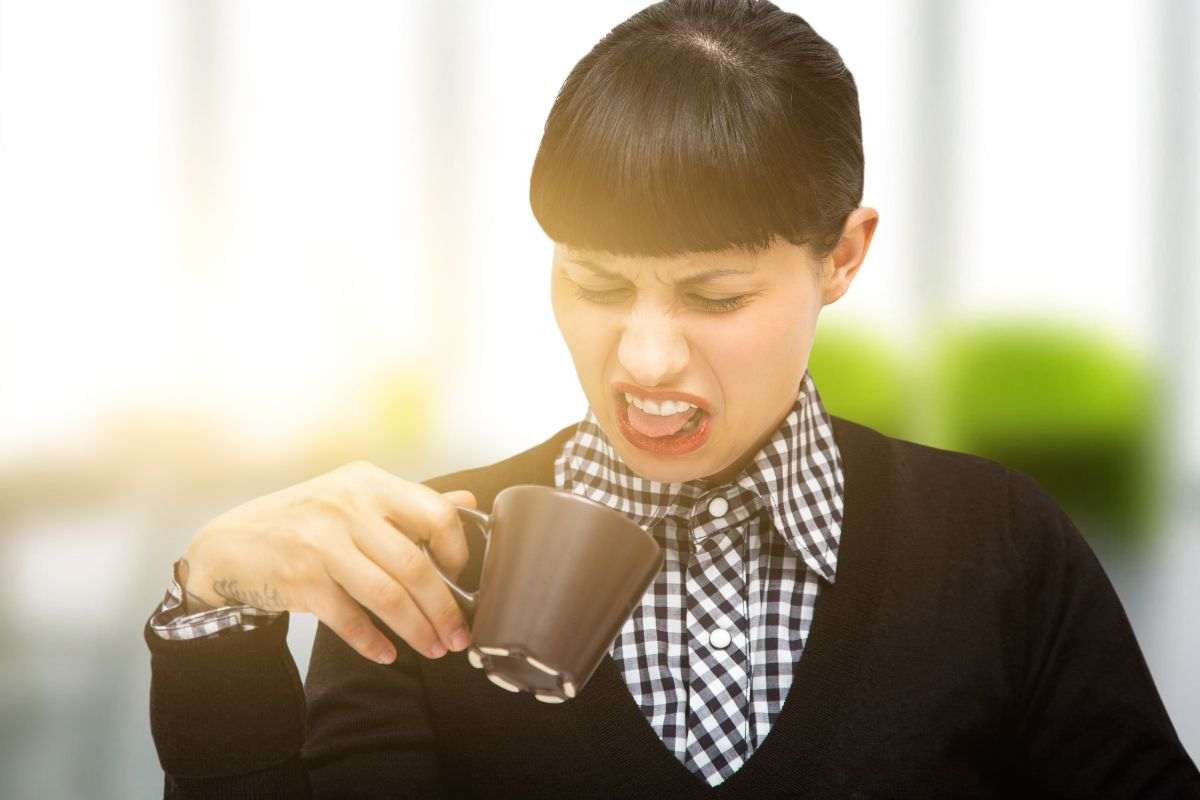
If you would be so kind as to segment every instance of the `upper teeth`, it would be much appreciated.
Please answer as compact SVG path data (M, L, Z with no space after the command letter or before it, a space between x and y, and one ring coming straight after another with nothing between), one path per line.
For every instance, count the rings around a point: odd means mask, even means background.
M663 416L671 415L694 410L698 406L683 401L673 400L667 400L660 403L653 401L639 398L627 392L623 395L626 400L646 413Z

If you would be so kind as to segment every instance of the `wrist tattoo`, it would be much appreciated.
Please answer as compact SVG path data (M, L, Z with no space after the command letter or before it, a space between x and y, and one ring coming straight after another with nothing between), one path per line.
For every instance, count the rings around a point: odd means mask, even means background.
M232 602L249 605L264 611L284 611L286 607L277 589L269 584L263 582L261 590L240 587L237 579L219 579L213 582L213 592Z

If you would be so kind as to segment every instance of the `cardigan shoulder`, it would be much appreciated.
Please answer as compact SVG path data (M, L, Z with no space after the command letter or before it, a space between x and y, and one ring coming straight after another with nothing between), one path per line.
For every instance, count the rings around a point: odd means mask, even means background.
M890 473L897 481L897 487L934 493L937 498L964 492L1004 492L1012 470L996 461L977 455L935 447L887 435L861 424L833 416L835 439L844 462L848 462L850 471L858 475L869 472L877 477L883 472Z
M854 479L862 490L855 499L875 503L885 502L907 519L918 517L922 526L969 536L970 530L1004 528L1002 535L1015 545L1018 537L1045 533L1047 528L1059 529L1070 520L1059 504L1034 477L988 458L963 452L944 449L886 435L869 427L834 416L835 436L847 475L847 483Z

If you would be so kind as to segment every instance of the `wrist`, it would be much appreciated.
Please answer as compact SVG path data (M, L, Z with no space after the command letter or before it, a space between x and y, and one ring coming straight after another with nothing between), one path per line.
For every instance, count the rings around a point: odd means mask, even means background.
M231 605L229 601L212 592L206 592L203 587L207 585L202 576L190 563L185 555L174 563L174 576L181 589L186 613L193 613L211 610L224 606Z

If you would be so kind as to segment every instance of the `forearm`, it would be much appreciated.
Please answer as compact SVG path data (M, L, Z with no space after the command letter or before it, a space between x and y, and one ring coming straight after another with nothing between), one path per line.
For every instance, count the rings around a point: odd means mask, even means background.
M305 734L305 699L300 677L285 643L289 617L284 613L267 625L251 630L189 640L164 639L146 623L143 635L151 652L150 724L152 734L165 775L164 796L172 798L220 798L276 796L311 797L300 754Z
M438 798L445 796L439 765L439 745L421 679L420 656L393 634L388 634L399 654L392 665L378 665L361 657L323 624L318 624L306 684L308 734L303 754L315 798L401 797ZM383 624L372 615L374 624Z
M312 658L317 673L309 702L286 644L288 614L261 612L246 606L211 609L189 607L177 579L145 626L144 635L152 655L151 730L164 772L165 799L279 797L320 799L389 796L438 797L442 795L432 732L427 719L413 713L424 707L413 652L392 636L402 658L388 668L363 659L321 625ZM344 713L353 708L390 711L366 718ZM363 750L366 740L378 748Z

